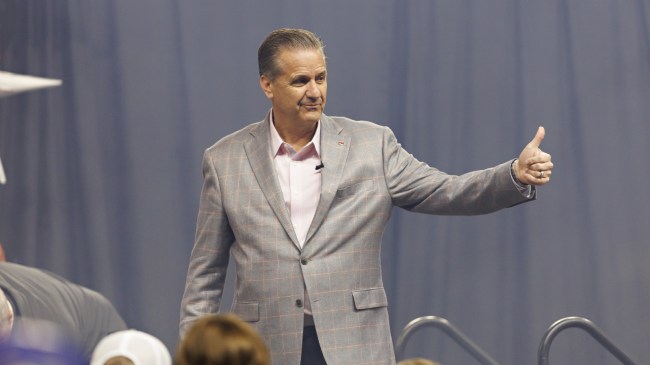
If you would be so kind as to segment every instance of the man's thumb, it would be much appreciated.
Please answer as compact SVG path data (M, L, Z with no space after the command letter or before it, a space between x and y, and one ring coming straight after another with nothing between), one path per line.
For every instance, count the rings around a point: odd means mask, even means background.
M535 136L532 140L529 145L533 147L538 148L543 140L545 135L545 130L543 126L539 126Z

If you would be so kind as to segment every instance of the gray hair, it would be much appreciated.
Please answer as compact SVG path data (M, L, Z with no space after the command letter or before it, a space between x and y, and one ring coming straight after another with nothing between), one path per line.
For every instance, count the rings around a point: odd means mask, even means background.
M281 50L285 48L294 49L312 49L319 50L325 55L323 42L317 35L310 31L302 29L281 28L271 32L262 43L258 50L258 60L259 76L265 75L273 81L281 71L277 62L277 57Z

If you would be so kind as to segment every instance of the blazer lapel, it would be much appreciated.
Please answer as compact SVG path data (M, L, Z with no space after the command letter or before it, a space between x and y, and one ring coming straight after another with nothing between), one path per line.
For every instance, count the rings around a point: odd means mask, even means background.
M269 128L269 117L268 116L254 128L250 131L252 137L244 142L244 147L253 172L260 187L267 200L284 229L296 247L300 249L299 243L295 234L288 210L285 204L283 194L278 179L272 155L270 151Z
M345 165L350 145L350 137L342 133L344 129L332 119L323 114L321 118L321 160L324 166L322 170L322 185L320 199L316 211L305 240L305 245L307 245L310 239L320 226L328 211L336 194Z

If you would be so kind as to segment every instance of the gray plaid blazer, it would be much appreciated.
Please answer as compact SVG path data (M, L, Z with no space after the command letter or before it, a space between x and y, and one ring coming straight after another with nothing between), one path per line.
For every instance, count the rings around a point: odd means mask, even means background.
M495 167L458 176L448 175L417 160L402 148L389 128L366 122L322 115L321 124L322 191L317 209L302 250L298 243L277 177L270 148L268 114L265 119L223 138L205 151L203 162L204 179L197 222L195 242L191 256L181 311L180 329L182 335L198 316L218 312L230 254L236 263L236 287L231 310L259 330L271 350L274 365L298 365L300 361L303 325L304 287L308 292L319 339L327 364L395 364L393 346L390 334L386 294L383 287L380 263L380 246L384 230L393 206L430 214L457 215L484 214L529 200L521 194L512 181L508 161Z

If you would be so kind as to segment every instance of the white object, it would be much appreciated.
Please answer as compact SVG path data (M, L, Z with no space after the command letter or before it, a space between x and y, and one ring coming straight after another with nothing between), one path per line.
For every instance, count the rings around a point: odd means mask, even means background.
M132 329L115 332L105 337L98 343L93 352L90 365L103 365L105 362L114 357L125 357L132 361L135 365L172 365L170 353L163 343L157 338L147 333Z
M5 97L16 94L29 91L59 86L63 83L58 79L53 79L12 73L4 71L0 71L0 97Z
M3 167L1 159L0 160L0 184L5 184L6 182L6 176Z
M25 92L46 88L56 87L61 85L62 81L58 79L45 78L27 75L11 73L4 71L0 71L0 98ZM6 176L0 159L0 184L6 184Z

